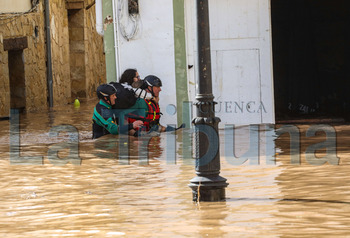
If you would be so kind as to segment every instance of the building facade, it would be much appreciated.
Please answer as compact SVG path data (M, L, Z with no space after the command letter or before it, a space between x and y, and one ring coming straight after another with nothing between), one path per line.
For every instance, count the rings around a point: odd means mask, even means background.
M162 119L164 124L189 124L195 108L193 104L196 100L196 90L195 86L198 81L197 52L197 41L196 0L162 0L162 5L156 0L141 1L113 0L103 0L103 18L105 33L107 76L107 81L112 81L119 77L126 68L137 68L142 78L149 74L155 74L163 80L163 91L161 95L160 106L163 113ZM212 77L214 100L218 103L215 109L222 122L221 127L225 124L245 124L274 123L274 107L272 66L270 11L269 0L216 0L209 2L209 10ZM108 21L108 16L113 16L112 21ZM131 8L137 6L136 11Z
M347 90L350 85L349 74L350 60L347 56L350 51L349 41L350 37L350 2L343 0L332 1L320 0L209 0L209 17L213 92L216 103L216 115L221 118L221 128L226 124L259 124L308 119L339 119L350 120L350 101ZM159 76L164 82L160 102L163 123L180 124L183 120L190 122L191 108L195 109L193 104L196 100L196 86L198 82L197 51L197 29L196 0L95 0L103 2L103 27L105 34L107 81L114 81L127 68L137 68L142 78L151 73Z
M87 99L95 96L95 89L101 82L105 82L106 72L103 44L103 37L97 34L95 26L95 1L91 0L82 1L70 0L47 0L21 1L17 0L11 1L1 0L0 9L0 117L9 117L10 108L15 108L27 111L32 111L45 109L49 106L56 106L71 103L75 98Z

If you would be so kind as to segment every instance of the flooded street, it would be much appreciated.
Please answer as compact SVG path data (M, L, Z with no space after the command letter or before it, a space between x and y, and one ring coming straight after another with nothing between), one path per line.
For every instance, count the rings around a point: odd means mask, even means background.
M15 116L9 121L0 121L0 193L0 235L4 237L145 237L350 237L350 148L350 125L319 126L320 131L313 136L309 129L311 125L295 125L291 147L291 137L286 133L276 138L276 129L282 126L239 127L235 131L235 140L231 142L232 128L220 129L221 175L227 179L226 202L193 202L189 182L195 175L193 159L187 158L192 150L191 137L188 129L165 133L152 138L114 137L109 135L94 141L91 137L91 118L95 100L75 109L73 105L55 108L50 112L19 114L19 128ZM333 128L335 133L326 134L331 142L322 145L326 138L323 128L329 129ZM309 154L313 148L316 152L315 164ZM336 155L332 153L332 140L336 143ZM325 155L328 162L316 165ZM245 162L244 156L251 148L252 154L246 154L250 158ZM236 157L241 157L242 161L232 157L233 151L234 146ZM256 151L260 152L257 157L252 156ZM271 160L276 153L276 161Z

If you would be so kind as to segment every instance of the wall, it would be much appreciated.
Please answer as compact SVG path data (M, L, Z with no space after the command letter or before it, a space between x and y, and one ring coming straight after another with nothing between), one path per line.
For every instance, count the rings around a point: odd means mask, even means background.
M99 85L106 82L106 66L104 50L103 37L99 35L96 31L96 18L95 5L85 11L85 45L85 49L86 58L85 56L86 74L86 90L88 98L96 97L96 90Z
M214 100L218 103L215 108L216 114L221 119L220 128L227 124L249 124L274 123L274 103L272 69L272 52L270 14L270 4L269 0L217 0L213 1L209 1L209 10L212 77ZM188 1L186 6L187 14L187 25L188 64L195 66L188 71L191 101L195 101L195 83L197 79L196 63L197 65L196 16L195 10L196 6L194 1Z
M0 22L0 117L5 117L9 116L10 102L9 68L8 65L8 52L4 51L3 42L4 39L14 38L26 36L28 41L28 47L22 51L25 64L26 103L26 109L30 111L38 109L42 109L47 107L46 76L46 65L45 36L43 12L43 6L41 2L37 9L32 13L31 13L13 18L13 15L1 15ZM12 18L5 19L5 18L10 17Z
M4 40L26 36L28 44L23 51L25 90L26 101L25 106L26 111L32 111L46 109L48 105L47 84L45 19L44 16L44 1L40 1L38 7L31 13L14 17L14 14L0 14L0 117L8 117L11 103L11 99L9 77L8 52L4 50ZM52 56L53 86L53 106L63 105L73 102L70 73L71 69L71 63L74 59L76 63L78 59L70 56L70 46L69 37L68 14L66 1L58 0L50 0L50 21ZM84 92L82 98L89 98L96 97L95 90L100 83L106 81L106 77L105 58L103 50L103 38L96 33L95 26L95 6L93 0L82 2L82 9L83 15L80 20L83 27L81 32L83 55L80 59L79 64L84 65L83 74L84 86L80 89ZM2 8L0 5L0 13Z
M216 108L216 115L221 118L221 128L226 124L241 124L274 123L274 107L272 69L270 10L270 0L210 0L209 4L211 47L211 53L213 93L218 104ZM181 1L167 0L161 2L155 0L139 1L139 14L136 20L128 17L127 10L121 6L127 6L127 0L116 0L117 26L117 37L115 47L117 51L116 71L118 76L127 68L137 68L142 78L149 74L155 74L163 80L163 85L160 100L160 106L163 113L161 124L180 124L183 117L189 113L181 110L181 106L188 100L195 102L196 91L197 71L196 11L195 0L183 1L185 12L185 27L181 26L181 21L173 18L182 16L177 11L182 11L183 7L179 6ZM186 34L186 52L184 52L184 43L180 44L183 35L179 34L183 27ZM126 39L123 35L131 34L136 24L138 29L133 37ZM187 74L187 80L183 80L183 73ZM107 46L113 46L113 42L109 41ZM184 60L182 54L186 54Z
M176 124L177 120L176 114L166 112L168 105L176 105L176 92L174 36L173 4L172 0L163 0L161 4L157 0L139 1L139 14L135 24L133 20L128 17L127 8L127 1L116 0L116 12L123 6L119 3L124 3L124 8L121 9L122 13L117 20L118 24L117 37L118 61L119 70L118 77L126 68L136 68L142 78L151 74L158 76L163 82L162 92L160 94L160 106L163 113L161 123L166 124ZM122 32L131 37L135 25L137 28L136 34L131 38L127 40L121 33ZM114 45L111 41L107 46L111 47Z
M117 77L116 68L116 59L115 55L114 38L114 34L113 13L113 1L115 0L103 0L102 13L103 20L104 42L104 49L106 61L106 74L107 82L109 82L116 81Z
M51 34L52 60L53 82L53 102L54 106L59 105L63 105L72 102L71 95L70 70L69 43L68 20L67 9L66 11L65 1L59 0L50 0L50 20Z
M73 98L77 98L86 97L86 86L85 63L85 58L84 35L84 9L69 9L68 12L69 35L70 55L70 69L71 89Z
M96 97L95 91L99 84L106 82L106 75L105 58L103 44L103 37L97 34L96 29L96 18L95 5L93 1L86 1L84 8L68 10L69 18L69 32L70 54L70 70L72 98L87 98Z
M29 10L30 8L31 10L31 0L0 0L0 5L1 7L0 12L4 13L15 12L24 12Z

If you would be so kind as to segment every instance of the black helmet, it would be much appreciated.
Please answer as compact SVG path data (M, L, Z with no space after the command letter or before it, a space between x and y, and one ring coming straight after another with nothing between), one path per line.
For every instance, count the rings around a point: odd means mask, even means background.
M109 96L117 93L117 89L112 85L110 84L100 84L102 85L98 86L97 91L97 95L99 99L101 99L105 100L105 97L109 97ZM110 103L108 98L108 101L106 102Z
M144 80L146 82L148 86L152 86L161 87L162 85L162 83L160 79L156 76L152 75L149 75L145 77Z

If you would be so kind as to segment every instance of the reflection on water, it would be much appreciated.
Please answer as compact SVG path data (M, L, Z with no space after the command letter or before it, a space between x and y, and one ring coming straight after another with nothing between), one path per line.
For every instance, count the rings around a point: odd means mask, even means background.
M305 136L310 125L298 125L300 164L291 163L291 158L290 133L282 134L277 138L273 125L245 126L220 130L221 158L221 174L230 183L226 190L227 201L210 203L202 202L198 204L192 202L192 192L188 185L194 174L192 135L188 128L154 137L137 138L122 136L106 136L94 141L91 137L91 113L95 102L83 104L78 110L71 106L56 108L52 111L20 115L18 133L10 133L10 121L0 121L0 175L0 234L10 237L40 237L61 236L84 237L287 237L347 237L349 232L350 192L349 159L350 153L348 149L350 126L344 125L335 126L337 155L339 159L339 165L324 164L318 166L307 163L305 156L312 146L325 140L325 133L320 132L313 136ZM13 153L28 159L26 164L12 163ZM318 148L316 158L321 158L327 154L327 149ZM72 136L74 130L66 132L64 125L76 129L77 137ZM70 158L76 145L79 153L73 155L79 162ZM13 138L18 138L19 146L13 145ZM41 159L34 163L33 157Z

